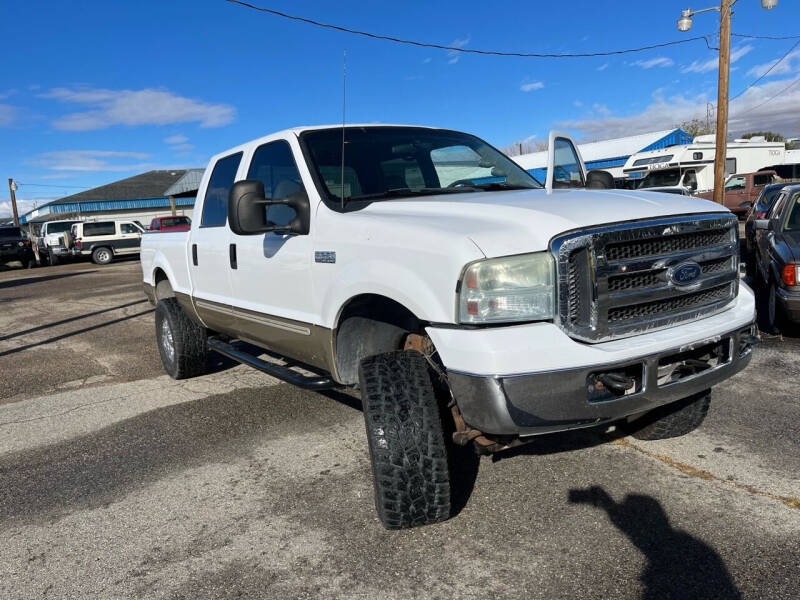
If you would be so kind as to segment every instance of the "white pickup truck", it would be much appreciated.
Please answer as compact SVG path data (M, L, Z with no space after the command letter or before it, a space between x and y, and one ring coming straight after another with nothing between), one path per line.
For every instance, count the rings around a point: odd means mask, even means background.
M719 205L692 197L613 190L609 174L586 170L570 138L551 133L547 179L543 185L492 146L474 136L450 130L408 126L356 125L289 129L243 144L212 158L200 184L191 231L143 235L141 254L145 292L155 305L156 336L165 370L176 379L203 373L208 348L305 388L358 387L362 398L378 514L385 528L400 528L442 521L451 514L450 491L453 442L488 453L531 440L535 435L610 424L645 440L677 436L699 427L710 405L710 388L746 367L755 344L753 292L739 281L737 218ZM284 364L258 356L252 345L286 359Z

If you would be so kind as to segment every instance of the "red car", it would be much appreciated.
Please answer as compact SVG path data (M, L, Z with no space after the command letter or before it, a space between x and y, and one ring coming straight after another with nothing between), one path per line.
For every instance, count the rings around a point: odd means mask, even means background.
M188 231L191 225L191 221L189 217L183 216L165 216L161 217L157 217L152 220L148 229L152 231Z

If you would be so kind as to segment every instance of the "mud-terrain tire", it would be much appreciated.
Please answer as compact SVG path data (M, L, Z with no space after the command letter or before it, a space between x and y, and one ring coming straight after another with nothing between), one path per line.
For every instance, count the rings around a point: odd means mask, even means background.
M763 320L766 332L777 336L785 326L784 316L781 307L777 298L777 285L773 279L767 285L764 294L764 304L765 312Z
M183 311L175 298L166 298L158 301L155 311L156 338L164 370L174 379L183 379L193 377L204 373L207 367L207 333L206 329L193 321Z
M113 253L111 249L106 247L98 247L93 250L92 255L92 261L96 264L101 265L105 265L111 263L113 259Z
M450 474L447 451L439 406L434 392L425 358L416 351L395 351L365 358L360 362L359 375L362 402L372 468L376 509L383 526L388 529L400 529L430 524L446 520L450 515Z
M710 406L710 390L706 390L689 397L657 408L640 418L625 425L625 430L634 437L641 440L657 440L677 437L685 435L695 430L703 423Z

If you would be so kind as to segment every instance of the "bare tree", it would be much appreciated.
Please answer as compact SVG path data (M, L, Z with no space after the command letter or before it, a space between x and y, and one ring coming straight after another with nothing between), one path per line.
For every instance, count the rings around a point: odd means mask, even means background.
M517 156L547 150L547 140L532 139L527 141L518 141L500 149L508 156Z
M701 119L691 119L681 123L676 127L681 129L693 137L704 135L712 134L716 131L706 122Z

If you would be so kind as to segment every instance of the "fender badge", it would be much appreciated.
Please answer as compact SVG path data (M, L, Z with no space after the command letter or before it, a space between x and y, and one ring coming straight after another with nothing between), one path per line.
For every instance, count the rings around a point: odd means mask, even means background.
M315 263L325 263L332 264L336 262L336 251L315 251Z

